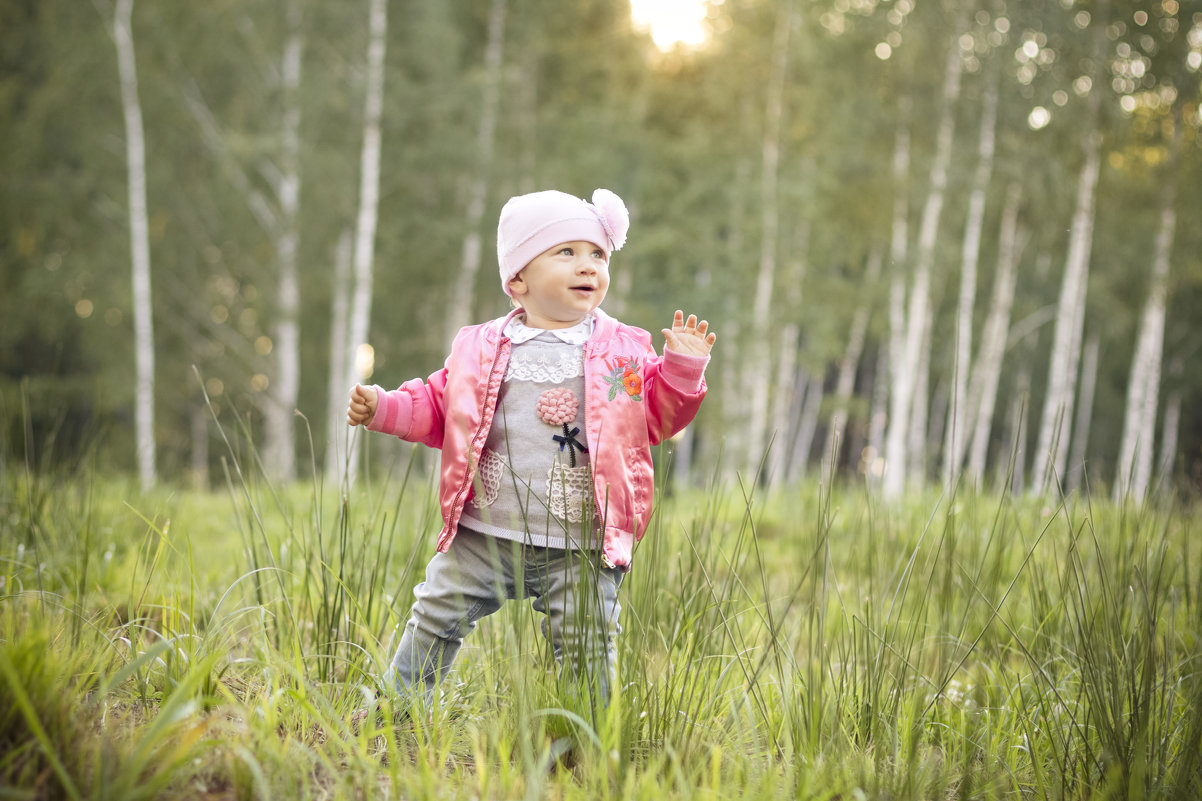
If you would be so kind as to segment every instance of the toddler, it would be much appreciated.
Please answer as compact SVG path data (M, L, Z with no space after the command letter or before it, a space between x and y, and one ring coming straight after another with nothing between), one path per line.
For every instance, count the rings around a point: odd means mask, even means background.
M555 190L512 197L501 211L497 240L501 285L516 309L501 318L459 331L443 369L390 390L356 385L350 395L347 422L441 450L440 496L443 526L384 683L399 696L423 695L426 699L449 670L467 633L508 599L533 598L533 608L545 615L543 629L565 676L594 698L607 699L614 676L619 613L618 588L651 515L653 488L651 446L679 432L695 417L706 390L703 375L715 338L706 321L676 311L659 357L647 332L619 322L599 309L609 286L610 254L623 246L630 221L626 207L615 193L597 188L589 202Z

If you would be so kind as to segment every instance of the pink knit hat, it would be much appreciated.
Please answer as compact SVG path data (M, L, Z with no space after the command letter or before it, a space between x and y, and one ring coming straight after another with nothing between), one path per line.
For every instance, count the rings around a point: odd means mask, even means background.
M600 188L594 191L591 203L560 191L550 190L512 197L502 209L498 227L497 248L501 282L505 293L510 295L509 282L534 258L559 243L574 241L588 241L604 248L607 257L624 245L629 225L629 214L621 198L609 190Z

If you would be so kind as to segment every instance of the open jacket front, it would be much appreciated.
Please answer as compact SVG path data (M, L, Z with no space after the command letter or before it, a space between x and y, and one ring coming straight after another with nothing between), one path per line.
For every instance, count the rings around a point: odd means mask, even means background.
M603 531L602 554L607 564L629 570L634 543L643 536L651 516L654 486L650 447L678 433L694 418L707 389L700 377L707 359L668 353L656 356L649 332L620 322L597 309L593 334L584 345L585 422L596 507ZM459 330L443 368L426 378L409 380L390 392L377 386L378 404L369 429L442 450L440 492L443 527L436 547L444 553L453 541L464 506L473 494L473 480L490 427L511 352L510 340L503 334L507 321L521 310L495 320ZM697 384L695 393L676 388Z

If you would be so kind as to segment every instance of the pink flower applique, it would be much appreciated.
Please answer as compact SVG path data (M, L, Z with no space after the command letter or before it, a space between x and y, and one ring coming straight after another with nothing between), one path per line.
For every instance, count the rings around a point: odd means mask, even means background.
M564 435L553 435L553 440L558 443L560 452L567 446L571 467L576 467L576 451L587 452L587 447L575 437L580 433L579 427L569 428L569 424L575 419L579 405L578 399L569 388L556 388L542 392L537 402L537 412L540 420L550 425L561 427Z

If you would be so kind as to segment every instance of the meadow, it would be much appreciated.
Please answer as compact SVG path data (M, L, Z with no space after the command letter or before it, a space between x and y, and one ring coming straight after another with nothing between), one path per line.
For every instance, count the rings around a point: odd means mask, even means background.
M562 686L531 605L512 603L476 630L434 703L423 709L393 710L355 726L353 713L373 700L439 524L431 473L410 451L346 488L319 484L274 487L230 453L224 490L210 493L169 486L146 493L96 467L40 472L7 463L0 480L0 797L35 799L787 799L1202 798L1202 613L1196 501L1166 499L1138 508L1072 496L1055 502L968 491L915 493L888 505L856 483L811 481L767 493L748 479L713 477L704 491L662 492L656 516L623 586L618 693L605 708L582 707Z

